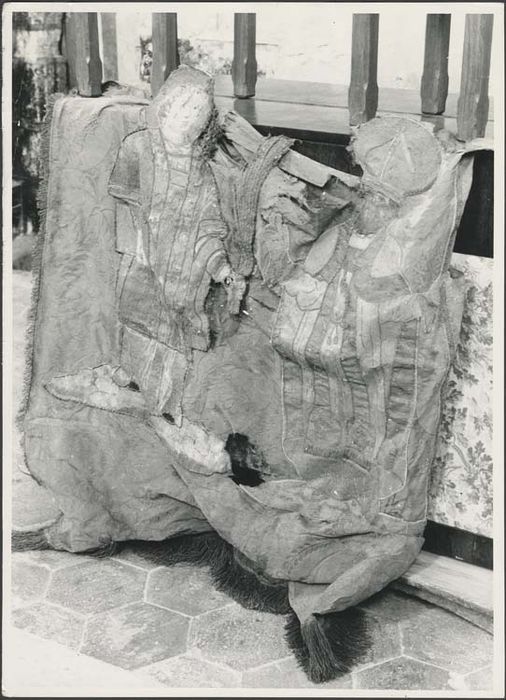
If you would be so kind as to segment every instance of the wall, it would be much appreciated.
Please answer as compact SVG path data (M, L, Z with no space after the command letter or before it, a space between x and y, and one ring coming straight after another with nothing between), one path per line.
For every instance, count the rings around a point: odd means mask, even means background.
M167 10L178 12L178 37L187 39L213 56L223 56L231 59L233 51L233 11L257 11L257 59L259 67L268 77L284 79L348 84L350 72L352 12L357 6L337 3L238 3L233 5L222 3L174 3L167 6ZM422 70L427 6L423 4L399 4L381 7L380 20L378 70L378 86L418 89ZM122 11L117 16L120 81L138 84L139 36L148 37L151 32L151 12ZM431 11L452 12L452 23L449 60L449 91L459 92L464 30L465 13L470 11L487 12L487 5L455 5L433 7ZM362 11L379 11L362 3ZM491 79L495 78L492 65Z
M428 515L432 520L492 538L493 530L493 451L492 438L493 416L492 406L493 386L493 260L454 253L452 260L453 266L463 272L466 285L465 306L457 354L447 382L439 431L437 452L432 472L432 481L429 493L429 508Z

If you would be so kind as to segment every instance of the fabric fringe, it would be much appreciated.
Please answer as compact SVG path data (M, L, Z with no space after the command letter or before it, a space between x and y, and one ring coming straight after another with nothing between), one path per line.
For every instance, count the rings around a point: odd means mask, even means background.
M169 566L182 563L208 567L211 577L216 588L227 595L246 608L277 614L285 614L291 610L288 599L288 587L285 582L273 580L256 572L246 563L246 559L237 553L232 546L215 533L206 533L198 535L184 535L159 542L135 541L125 542L124 546L138 553L143 557L158 565ZM243 558L242 563L238 557Z
M282 581L275 581L259 574L255 571L241 562L238 553L229 545L223 549L223 555L221 561L216 560L211 563L210 572L217 589L228 595L245 608L276 614L287 614L291 609L288 597L288 585Z
M184 535L160 541L133 540L120 543L120 552L127 549L136 553L147 560L159 566L170 566L183 563L199 566L204 566L209 563L210 553L214 551L222 541L215 532L194 535Z
M11 550L15 552L53 549L46 536L46 529L43 528L38 530L24 531L13 531L11 537Z
M49 177L50 141L51 128L54 106L58 99L65 96L61 93L55 93L49 97L41 131L41 140L40 167L41 177L37 192L37 205L39 216L39 230L34 238L34 245L32 253L32 288L31 297L27 319L25 364L20 406L15 419L16 426L22 432L24 418L27 411L32 377L35 327L37 312L37 307L40 293L42 258L46 229L48 185Z
M37 530L25 531L13 531L11 537L11 552L29 551L56 550L50 543L47 537L47 528L41 528ZM112 556L119 550L119 544L113 541L109 541L100 546L79 552L79 554L91 556L98 558L106 558Z
M363 659L371 644L366 615L362 610L354 607L342 611L323 615L312 615L302 625L294 612L289 613L285 626L285 638L298 663L312 682L321 683L330 681L350 672L355 665Z

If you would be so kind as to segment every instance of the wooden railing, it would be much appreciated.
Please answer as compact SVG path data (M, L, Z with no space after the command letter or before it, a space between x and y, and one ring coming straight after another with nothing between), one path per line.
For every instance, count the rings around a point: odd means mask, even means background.
M113 13L102 13L101 21L103 54L100 58L97 13L71 13L66 14L65 50L69 68L69 82L84 96L97 96L101 94L101 82L118 78L117 41ZM466 14L461 84L457 112L457 130L459 138L466 140L485 135L489 109L488 88L490 67L493 14ZM348 94L349 124L355 125L371 119L376 115L378 104L378 86L377 82L379 14L353 14L351 72ZM444 115L448 93L448 54L451 24L451 14L427 14L424 61L420 90L420 114L425 115ZM234 53L232 71L234 96L238 98L250 98L254 96L257 76L256 48L256 15L252 13L236 13L234 27ZM154 95L169 74L179 64L176 13L152 13L153 62L151 83Z

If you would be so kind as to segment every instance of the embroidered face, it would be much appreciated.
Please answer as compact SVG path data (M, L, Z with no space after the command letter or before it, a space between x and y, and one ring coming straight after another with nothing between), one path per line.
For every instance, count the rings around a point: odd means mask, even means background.
M211 95L202 89L193 87L185 87L180 85L176 87L168 94L157 110L158 122L164 139L170 144L177 146L190 145L201 135L211 116L213 104Z
M379 193L372 192L368 192L362 203L360 210L360 224L361 232L367 235L377 233L385 226L394 219L398 211L398 205Z
M429 127L410 118L389 116L375 118L363 124L359 127L351 145L355 160L362 168L364 172L362 179L363 184L368 184L374 189L401 201L404 197L427 191L435 182L441 166L441 147Z

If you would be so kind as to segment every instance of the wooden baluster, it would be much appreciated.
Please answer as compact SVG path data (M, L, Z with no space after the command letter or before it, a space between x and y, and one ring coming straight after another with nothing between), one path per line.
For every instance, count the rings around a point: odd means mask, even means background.
M179 59L177 29L177 13L152 13L152 39L153 61L151 69L151 85L152 95L155 96L171 72L179 66Z
M234 54L232 68L232 76L235 96L241 98L251 97L255 95L255 91L257 76L256 45L256 13L235 13L234 18Z
M462 140L466 140L484 136L488 118L489 104L488 91L491 51L493 20L493 14L466 14L460 95L458 100L457 119L458 137Z
M377 69L379 14L353 14L351 76L348 97L349 118L351 125L356 125L374 118L377 109L378 101Z
M118 75L117 40L116 13L101 13L101 32L102 42L103 64L103 81L111 80L118 81Z
M97 13L85 13L71 12L66 14L65 23L65 49L68 66L70 88L77 88L80 95L87 96L96 96L101 95L102 72L102 63L100 58L99 47L98 22Z
M427 14L425 40L424 65L421 87L421 111L426 114L439 115L444 113L448 91L448 60L450 36L451 14Z

